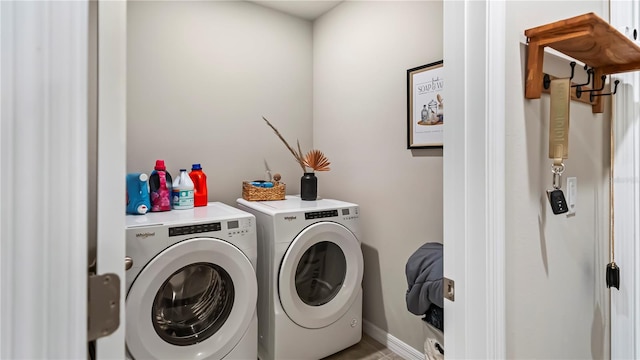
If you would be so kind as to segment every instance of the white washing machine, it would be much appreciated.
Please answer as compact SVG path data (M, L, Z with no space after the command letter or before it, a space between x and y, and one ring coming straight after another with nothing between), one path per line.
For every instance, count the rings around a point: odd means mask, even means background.
M327 199L304 201L296 196L286 196L285 200L256 202L237 199L238 207L255 215L258 234L258 312L259 326L258 357L263 360L288 360L319 359L335 353L359 342L362 336L362 294L363 260L358 227L359 207L355 204Z
M207 207L137 215L127 215L126 220L126 251L130 267L126 272L126 337L127 357L134 359L205 359L250 360L257 359L257 285L255 269L257 257L255 216L221 203L209 203Z

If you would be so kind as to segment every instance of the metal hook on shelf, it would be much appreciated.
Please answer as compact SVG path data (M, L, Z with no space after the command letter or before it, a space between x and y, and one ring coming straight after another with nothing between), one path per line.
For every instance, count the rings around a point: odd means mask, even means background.
M591 80L591 76L594 72L593 68L586 69L589 67L586 64L584 67L587 73L587 82L582 84L571 85L571 87L575 87L580 88L581 86L585 86L590 84Z
M601 94L594 94L592 91L590 94L590 101L592 102L594 101L594 97L599 96L608 96L616 94L617 90L617 87L620 81L619 80L615 80L614 83L614 88L613 92Z
M574 76L575 69L576 63L575 61L571 61L570 63L571 71L570 80L572 80Z
M591 93L603 90L605 86L606 75L602 75L601 78L602 85L601 86L599 89L596 89L582 90L581 86L578 86L576 89L576 97L579 98L580 98L583 92L589 92ZM594 100L590 100L591 102Z
M544 89L549 89L551 81L551 79L549 75L548 74L544 74L543 79L543 85ZM570 82L573 79L576 63L577 62L573 61L569 64L571 68Z

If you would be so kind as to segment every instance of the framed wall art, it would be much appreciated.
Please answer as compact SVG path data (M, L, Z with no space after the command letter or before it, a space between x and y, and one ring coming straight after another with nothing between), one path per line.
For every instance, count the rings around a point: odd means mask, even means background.
M444 70L443 65L443 60L424 65L407 70L407 109L408 125L407 149L424 148L432 148L443 147L444 108L443 99L444 82L443 75Z

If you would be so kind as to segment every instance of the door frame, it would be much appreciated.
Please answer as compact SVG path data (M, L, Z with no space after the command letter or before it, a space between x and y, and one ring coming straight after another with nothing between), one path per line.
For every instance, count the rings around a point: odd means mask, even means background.
M615 260L620 269L620 289L610 289L611 303L611 359L640 359L640 315L639 303L640 299L640 238L640 156L640 111L637 106L638 100L637 91L640 87L640 74L636 72L616 74L615 79L621 80L616 95L612 96L612 113L614 144L613 184ZM640 28L640 19L637 13L640 6L637 1L611 1L610 23L622 33L632 38L632 30Z
M125 181L117 181L126 177L126 91L127 1L117 1L98 0L98 23L97 114L97 165L97 171L97 218L97 274L114 273L120 277L120 327L109 336L96 340L96 359L123 359L125 354L125 286L126 282L124 265L125 253L125 201L114 201L114 194L126 194Z
M444 276L455 281L455 302L445 300L445 337L446 357L454 359L480 358L485 359L502 359L506 357L505 282L505 101L505 52L506 2L490 0L463 0L459 1L444 1L444 60L447 85L445 91L447 102L458 105L448 109L448 121L445 128L443 153L444 201Z

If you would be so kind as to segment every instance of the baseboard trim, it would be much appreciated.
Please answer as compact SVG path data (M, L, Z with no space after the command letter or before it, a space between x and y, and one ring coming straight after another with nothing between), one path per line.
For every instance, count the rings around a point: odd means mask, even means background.
M424 360L425 358L424 354L383 330L363 318L363 332L365 333L375 340L386 346L390 350L408 360Z

